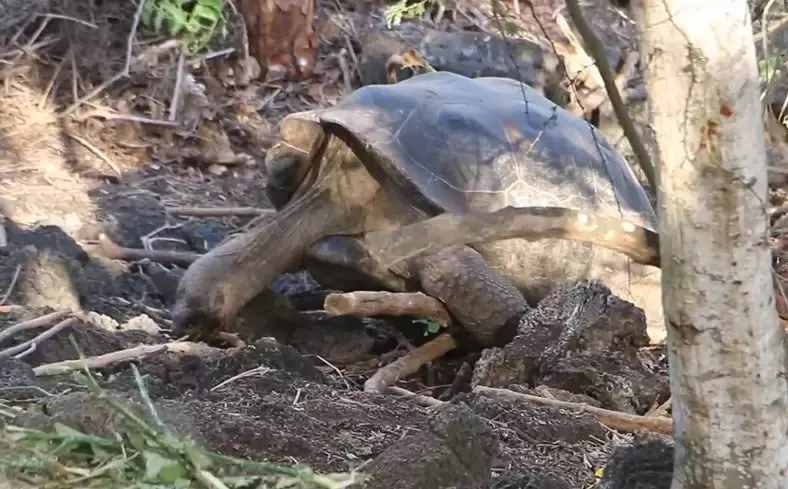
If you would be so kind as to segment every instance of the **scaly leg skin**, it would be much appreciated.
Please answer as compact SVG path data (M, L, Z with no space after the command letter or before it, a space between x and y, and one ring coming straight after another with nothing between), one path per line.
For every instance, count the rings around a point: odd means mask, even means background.
M442 301L449 311L471 337L482 346L489 346L503 344L510 340L520 317L528 310L529 306L519 290L497 273L489 268L484 259L478 252L467 246L452 246L426 257L420 258L414 262L412 270L419 279L424 292Z

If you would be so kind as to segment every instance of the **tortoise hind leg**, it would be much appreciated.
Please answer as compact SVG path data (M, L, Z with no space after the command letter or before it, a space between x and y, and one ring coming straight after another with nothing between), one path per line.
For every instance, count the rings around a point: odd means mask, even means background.
M424 292L442 301L449 311L462 326L466 333L482 346L488 346L505 343L513 337L519 318L530 308L525 299L515 286L488 266L481 254L467 246L452 246L416 261L413 270L420 282Z

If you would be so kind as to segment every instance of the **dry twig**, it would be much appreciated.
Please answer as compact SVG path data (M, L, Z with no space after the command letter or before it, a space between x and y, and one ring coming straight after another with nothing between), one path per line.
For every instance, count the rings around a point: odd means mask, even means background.
M334 365L320 355L315 354L315 357L319 359L323 363L333 370L341 378L344 383L347 389L350 390L351 388L349 383L339 368Z
M0 306L0 314L16 314L24 312L25 308L23 306L15 305L4 305Z
M6 291L0 300L0 305L4 305L12 293L20 275L22 269L22 265L20 263L16 268L14 274L8 287Z
M154 250L136 249L122 247L112 242L107 236L102 234L99 238L98 246L95 251L103 256L107 258L128 261L136 261L146 259L159 263L170 264L175 264L181 266L188 266L195 261L202 255L198 253Z
M443 405L444 401L431 397L415 393L403 388L394 386L390 386L386 388L386 393L394 394L399 396L403 399L412 399L418 404L425 407L434 407Z
M87 101L93 98L118 81L125 78L129 77L131 68L134 42L146 0L140 0L139 4L134 16L132 26L127 41L126 58L124 68L118 73L105 81L87 94L82 97L58 115L65 117L69 115Z
M385 392L387 388L395 383L400 379L416 372L425 364L441 357L458 346L455 339L449 333L442 333L435 338L418 347L399 359L381 368L365 382L364 388L365 392L381 393Z
M621 126L653 191L657 190L657 179L655 169L647 150L628 113L615 82L615 76L607 58L604 47L588 23L587 23L577 0L566 0L567 9L574 23L587 46L589 52L595 61L611 101L614 111Z
M349 315L360 317L365 317L385 315L396 316L413 316L428 317L436 320L446 327L450 321L450 315L441 302L434 298L420 292L412 293L402 293L359 291L358 292L328 294L324 301L324 308L327 313L334 316Z
M71 317L62 321L51 328L32 339L12 347L10 347L0 351L0 359L2 359L14 356L27 350L35 345L39 344L57 334L63 330L79 323L79 319L75 317Z
M169 122L177 122L178 105L181 94L181 87L183 79L185 54L183 49L181 49L178 60L175 85L173 93L169 113Z
M41 365L33 369L35 375L40 377L58 375L86 368L91 369L103 368L121 363L143 359L157 353L165 351L176 352L188 352L201 347L200 344L188 341L176 341L170 343L151 345L142 345L101 355L79 359L62 361Z
M275 213L276 211L267 209L263 209L251 207L220 207L212 208L190 207L172 207L166 209L169 214L176 216L211 217L225 217L229 216L248 217L256 217L262 215Z
M34 319L21 322L0 331L0 343L20 332L47 326L51 324L62 320L71 314L66 311L61 311L59 312L54 312Z
M68 131L65 131L66 135L76 141L83 146L92 152L108 165L115 173L119 177L123 176L117 165L97 147L85 139L79 136Z
M634 432L645 431L654 432L671 436L673 429L671 418L642 416L594 407L587 404L570 402L519 393L507 389L476 386L472 392L493 398L537 404L592 414L603 424L613 429L625 432Z
M262 377L272 370L270 367L258 366L258 367L242 372L223 381L210 389L212 392L217 390L235 381L245 378L254 376L258 377Z

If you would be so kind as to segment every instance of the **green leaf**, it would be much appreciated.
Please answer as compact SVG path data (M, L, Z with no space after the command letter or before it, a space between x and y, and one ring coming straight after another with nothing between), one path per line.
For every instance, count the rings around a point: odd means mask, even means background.
M145 476L146 480L160 482L166 484L173 484L178 480L183 478L187 472L186 468L178 461L167 458L156 452L148 450L143 452L145 463Z
M429 318L414 319L414 323L421 324L425 324L424 336L429 336L429 335L438 333L444 326L439 322L433 319Z

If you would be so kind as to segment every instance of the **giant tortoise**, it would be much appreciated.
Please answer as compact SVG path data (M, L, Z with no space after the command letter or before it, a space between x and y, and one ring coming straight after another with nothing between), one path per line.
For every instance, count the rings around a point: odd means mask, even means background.
M544 207L577 210L579 218L602 217L655 232L655 214L647 196L628 165L590 124L562 109L532 89L516 81L502 78L469 78L447 72L431 72L392 85L369 85L356 90L333 107L289 115L281 124L282 141L267 153L268 193L279 212L248 232L223 244L190 266L181 282L174 310L176 328L182 331L194 328L227 329L243 305L270 285L279 273L305 265L325 285L342 289L422 290L442 300L469 337L483 345L498 343L503 328L562 281L600 279L615 293L642 307L657 332L662 320L658 268L640 265L612 247L564 238L533 239L509 238L475 242L463 241L462 228L448 231L457 244L427 253L414 253L393 266L381 262L365 245L363 236L382 231L399 231L442 215L479 215L512 208Z

